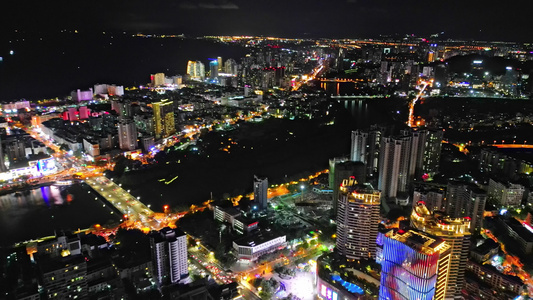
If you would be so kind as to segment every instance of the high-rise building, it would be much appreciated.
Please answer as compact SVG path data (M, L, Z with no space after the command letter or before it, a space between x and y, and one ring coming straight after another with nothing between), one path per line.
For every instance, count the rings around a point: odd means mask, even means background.
M445 211L444 203L445 204L444 198L446 191L445 187L440 187L434 186L432 187L420 186L414 189L413 196L413 209L419 201L423 201L430 212L437 211Z
M350 161L346 161L342 162L337 162L332 170L331 170L329 175L333 177L333 206L335 215L337 211L337 201L339 196L339 192L341 184L345 179L350 178L354 178L358 182L362 183L366 182L366 172L364 163L360 162L361 161L356 162Z
M351 136L351 152L350 159L353 161L360 161L366 163L367 159L368 133L364 131L360 130L355 130L357 131L352 131Z
M121 150L130 151L137 149L138 145L137 135L137 131L135 123L131 120L122 120L118 125L119 145Z
M450 218L439 212L430 212L426 207L424 203L420 201L414 208L411 215L411 226L426 233L433 235L442 239L449 245L451 250L447 289L445 299L461 299L461 292L469 253L470 239L470 220L465 218Z
M209 64L210 72L210 79L216 79L218 76L219 69L218 60L211 60Z
M43 258L38 259L38 263L42 284L47 296L47 299L86 299L88 295L87 270L87 263L82 255L73 256L69 255L68 256L59 258Z
M339 163L349 161L349 159L345 157L335 157L337 158L330 159L329 162L329 169L328 178L329 188L333 190L336 188L335 185L335 180L334 176L335 172L335 166Z
M267 208L268 202L268 179L266 178L260 178L254 175L254 202L256 205L258 210L264 210Z
M379 211L380 209L380 192L376 190L369 184L359 184L354 178L344 180L340 188L339 194L337 214L337 236L336 247L339 253L349 259L364 259L375 258L376 252L376 241L380 219Z
M396 138L388 137L382 139L379 162L379 168L378 189L382 191L382 197L387 198L395 198L398 192L407 192L411 177L409 171L411 141L410 137L404 137Z
M187 73L190 77L190 79L199 81L203 81L205 77L205 66L202 62L198 61L188 61L187 68Z
M157 140L158 139L165 138L175 133L176 132L174 116L174 111L173 102L167 99L165 99L158 102L152 102L154 125L155 136Z
M423 142L423 160L422 169L417 172L416 176L420 176L426 174L433 175L438 172L441 152L442 147L443 133L443 129L437 130L425 130L425 138Z
M188 276L187 247L187 236L180 230L166 227L157 232L153 232L150 236L150 239L154 276L159 286L163 285L176 283Z
M449 181L447 188L445 204L445 211L447 215L453 218L457 218L466 217L471 218L471 225L470 229L472 233L477 232L481 228L484 210L487 198L487 195L485 191L480 189L474 185L462 182Z
M443 300L446 292L451 250L449 245L443 240L425 233L413 230L393 229L382 235L383 248L382 252L380 289L379 300L403 299L408 300L412 299L423 300Z
M218 73L223 71L223 66L224 68L223 61L222 57L218 56L220 57L217 57Z
M163 86L165 83L165 75L166 74L162 73L151 74L151 82L152 86L156 87L159 86Z
M522 199L525 192L525 188L523 185L502 181L496 180L491 178L489 181L488 190L488 195L494 199L497 204L501 207L517 207L521 205Z
M128 101L115 100L111 100L111 108L122 118L129 118L133 117L133 113L131 103Z
M231 58L229 60L228 58L224 64L224 72L228 74L237 75L237 64L235 60Z
M4 155L3 146L2 137L0 134L0 172L4 172L7 171L7 168L5 164L6 161Z
M379 150L379 169L378 188L383 191L382 196L390 198L395 198L398 192L406 193L409 189L409 186L415 178L421 178L423 174L432 175L438 172L442 140L442 130L431 130L424 129L420 130L403 130L401 136L382 138ZM352 137L353 149L357 149L359 142L365 137L360 134ZM351 151L356 155L360 152L357 151Z

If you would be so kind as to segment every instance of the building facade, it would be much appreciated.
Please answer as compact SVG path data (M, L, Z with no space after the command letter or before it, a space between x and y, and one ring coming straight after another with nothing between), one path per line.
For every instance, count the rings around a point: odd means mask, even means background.
M451 248L449 269L448 276L448 281L445 299L461 299L461 291L463 286L466 264L468 259L471 233L470 232L470 220L463 218L457 218L453 219L446 216L441 213L435 212L430 212L426 207L423 202L418 202L414 208L411 215L411 224L414 228L443 239Z
M356 180L352 179L345 179L340 188L339 194L337 216L337 234L336 246L339 253L349 259L371 259L376 257L376 241L380 217L379 213L380 207L380 192L373 189L371 185L367 184L358 184Z
M401 230L391 230L383 235L383 255L379 297L380 300L401 299L440 300L445 299L445 294L447 287L448 271L450 256L450 246L443 240L415 230L409 230L405 231Z
M150 239L154 276L159 286L163 285L177 283L188 276L187 247L187 236L180 230L167 227L157 232L153 232L150 237Z

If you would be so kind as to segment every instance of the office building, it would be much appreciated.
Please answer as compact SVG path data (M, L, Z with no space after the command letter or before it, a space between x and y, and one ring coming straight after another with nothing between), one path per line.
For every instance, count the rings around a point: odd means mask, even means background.
M451 251L447 289L445 299L461 299L461 291L463 286L465 270L469 254L470 240L470 220L466 218L451 218L439 212L430 212L426 207L424 202L418 202L414 208L411 215L411 226L421 231L443 239L450 247Z
M339 191L339 195L337 213L337 237L336 246L339 253L349 259L366 259L375 258L376 252L376 241L380 217L379 213L380 207L380 192L376 190L369 184L359 184L355 179L351 178L343 181Z
M170 136L176 132L174 115L174 111L173 102L167 99L165 99L158 102L152 102L153 113L154 127L155 135L156 139L160 139L165 138Z
M135 124L132 120L122 120L118 125L119 145L121 150L130 151L134 150L138 148L137 131Z
M382 267L381 274L379 300L399 299L438 300L444 300L447 287L448 271L450 260L450 247L444 240L419 231L411 230L394 229L387 232L383 235L383 248L381 265Z
M159 286L169 284L177 283L181 280L188 277L187 246L187 236L180 230L166 227L159 231L151 233L150 237L150 241L154 276Z
M449 181L447 188L445 206L445 213L452 218L459 218L466 217L471 218L471 227L470 229L472 233L479 231L482 224L484 210L487 198L486 192L471 184L461 182Z
M254 209L255 207L259 210L264 210L267 208L268 202L268 179L266 178L260 178L254 175Z
M205 79L205 66L202 62L198 61L188 61L187 68L187 73L189 76L191 80L202 81Z

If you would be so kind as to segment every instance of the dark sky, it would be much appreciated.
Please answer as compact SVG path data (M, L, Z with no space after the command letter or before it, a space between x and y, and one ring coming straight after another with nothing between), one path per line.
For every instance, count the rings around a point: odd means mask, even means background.
M445 1L387 0L380 1L370 0L201 0L50 0L41 1L10 0L8 4L2 4L0 19L7 24L0 28L11 30L47 31L60 28L84 30L131 31L162 33L184 33L190 35L269 35L293 37L374 37L380 34L411 33L422 36L444 31L448 37L459 38L514 41L533 41L530 18L532 4L527 0L493 2L489 1L449 0Z

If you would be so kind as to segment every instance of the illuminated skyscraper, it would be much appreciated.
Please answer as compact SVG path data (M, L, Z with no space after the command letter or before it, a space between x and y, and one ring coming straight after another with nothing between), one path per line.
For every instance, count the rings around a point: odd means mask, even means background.
M353 161L360 161L366 164L367 171L367 176L372 177L378 172L378 162L380 151L381 136L382 136L384 129L374 125L368 130L364 131L360 130L352 131L352 140L350 158Z
M222 72L223 70L223 61L222 57L218 56L220 57L217 57L218 71L218 72Z
M435 212L431 213L426 207L424 202L418 202L414 208L411 215L411 224L414 228L443 239L451 248L450 261L448 276L447 290L445 295L445 299L461 299L461 293L467 261L468 260L470 241L470 220L465 218L450 218L439 212Z
M187 73L190 77L190 79L199 81L203 81L205 77L205 66L202 62L198 61L188 61L187 68Z
M336 246L339 253L349 259L354 259L375 258L376 250L376 241L380 217L379 213L380 207L380 192L376 190L369 184L358 184L354 178L344 180L340 188L337 206L337 237Z
M165 74L163 73L158 73L151 75L151 80L152 86L157 87L157 86L161 86L165 84Z
M213 60L209 62L210 74L210 78L213 79L217 78L218 77L218 73L219 69L218 60Z
M254 202L257 206L258 211L259 210L263 210L267 208L268 198L268 179L266 178L260 178L254 175Z
M152 102L154 125L155 136L157 140L158 139L165 138L175 133L176 131L175 127L174 112L173 102L166 99L159 102Z
M399 299L410 300L414 299L421 300L443 300L446 292L451 250L450 246L443 240L425 233L412 230L402 230L394 229L389 231L382 236L383 248L381 265L382 267L381 274L379 300L394 300Z

